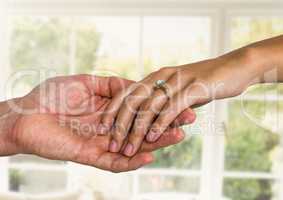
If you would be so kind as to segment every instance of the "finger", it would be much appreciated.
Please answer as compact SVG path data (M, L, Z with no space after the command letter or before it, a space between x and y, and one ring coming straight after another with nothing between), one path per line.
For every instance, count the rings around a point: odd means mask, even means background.
M156 105L152 105L153 98L158 99L160 99L161 103L165 98L165 102L167 99L166 95L165 97L162 91L158 90L159 91L155 92L152 98L144 103L141 107L134 122L134 125L130 134L129 133L127 144L123 152L125 155L130 156L134 155L137 151L142 143L143 140L150 125L149 125L153 120L156 115L155 111L150 110L153 109L162 109ZM156 107L157 108L152 108L152 107Z
M179 114L189 107L195 104L196 103L201 103L208 100L209 96L199 87L200 86L194 85L189 88L186 88L176 95L168 102L167 102L162 111L156 120L153 124L147 136L147 141L152 142L156 141L174 120Z
M68 116L75 116L77 117L87 115L94 113L100 113L105 109L105 105L108 104L110 100L107 98L100 96L95 95L88 98L83 102L82 102L80 106L78 106L75 110L71 110L73 111L68 113L67 112Z
M52 105L49 110L55 113L59 112L62 114L66 114L74 116L88 114L97 110L100 106L98 102L102 102L101 99L106 99L105 97L109 98L113 95L117 94L119 90L122 91L134 82L132 81L116 77L103 77L88 75L73 75L75 76L63 77L58 77L49 81L50 86L47 86L51 88L51 83L55 83L58 84L59 91L57 93L61 96L56 97L53 101L47 101L48 105ZM55 93L54 88L50 92ZM93 101L93 98L96 98L96 101ZM57 101L59 97L60 101Z
M109 128L112 127L113 124L116 116L120 108L120 106L123 102L126 97L133 91L138 87L138 84L136 83L131 85L125 90L123 90L121 91L111 99L111 102L110 102L105 110L101 120L102 125Z
M137 154L133 157L131 158L129 158L125 156L121 157L121 159L115 161L112 166L113 166L114 169L119 171L120 172L125 171L129 171L138 169L153 162L154 160L154 158L152 154L147 152L142 152ZM128 163L125 162L128 161Z
M152 162L154 158L152 154L148 152L143 152L135 155L134 157L130 158L118 153L114 153L108 152L103 149L97 148L98 143L96 138L90 139L86 139L75 135L69 134L72 138L72 141L76 141L76 145L71 147L76 151L70 155L70 152L65 152L68 157L69 158L64 160L70 160L78 163L96 167L101 169L110 171L114 172L118 172L134 170L138 168L142 167ZM108 137L102 136L106 140L110 139ZM99 144L104 145L105 144Z
M90 91L94 92L94 94L97 98L106 97L111 98L119 93L123 93L123 91L125 91L136 82L129 80L117 77L103 77L95 76L85 75L84 80ZM93 107L97 110L99 110L99 105L97 105L97 102L92 101L95 105L91 107ZM103 112L104 114L107 113L107 109L106 111L104 107ZM108 108L110 106L111 108L109 101L106 107ZM116 98L117 101L120 98ZM113 103L112 101L110 102Z
M150 96L151 90L148 86L144 85L138 88L125 99L121 106L117 115L117 119L116 120L115 125L112 136L112 140L110 146L110 151L112 152L116 152L120 151L122 145L125 138L126 138L128 131L130 128L133 120L136 114L136 110L138 110L138 108L143 101Z
M129 140L124 152L125 155L130 156L134 155L140 147L144 138L152 123L161 110L164 105L171 97L185 86L191 80L184 76L180 77L181 75L178 73L173 74L166 82L166 91L159 89L154 92L151 98L143 103L141 107L135 120L134 125L132 129L131 134L129 134Z
M113 132L113 139L111 142L109 150L112 152L119 152L123 143L124 140L127 135L135 116L136 116L136 112L139 108L143 101L144 101L152 94L154 86L154 82L158 79L168 80L167 79L172 75L169 73L164 74L164 71L159 72L161 73L157 73L150 76L150 78L145 79L145 81L140 82L138 87L131 93L125 99L121 105L117 105L119 108L120 106L117 116L115 124L115 128ZM128 149L132 147L130 146L129 145ZM112 119L115 118L112 115Z
M100 159L95 160L93 166L97 167L98 168L110 171L115 173L128 171L135 170L153 162L154 158L152 154L147 152L140 153L131 158L122 155L117 153L106 152L104 153L98 158ZM88 163L89 165L92 163Z
M76 78L84 82L88 88L91 93L100 96L111 98L116 95L120 92L126 90L126 88L127 88L135 82L130 80L129 80L118 77L106 77L87 75L74 75Z
M192 124L196 119L196 115L194 111L190 108L185 109L182 113L178 115L176 119L169 125L172 127L177 127L189 124Z
M106 127L110 127L113 125L115 118L119 111L122 103L123 103L125 98L131 93L137 89L140 85L140 81L139 83L134 83L130 85L129 86L126 90L122 90L117 93L117 94L111 96L115 98L113 98L107 107L102 117L102 119L101 121L103 126ZM151 78L150 74L148 77L143 80L144 82L149 81L147 80Z
M173 73L174 69L175 68L164 68L156 72L154 72L149 75L144 79L138 83L136 84L132 84L127 90L120 92L119 93L108 106L102 119L102 123L107 127L111 127L116 116L117 116L119 109L124 101L125 96L126 97L134 91L141 85L144 85L149 84L149 86L153 87L153 82L158 79L163 78L167 79L166 77Z
M155 143L149 143L145 141L143 141L141 148L139 151L140 152L151 152L159 149L162 148L179 143L184 140L185 136L185 134L183 130L179 128L172 128L174 129L170 129L163 134L162 135Z
M104 128L101 124L101 117L103 113L103 112L110 101L110 99L103 97L98 96L94 96L89 100L91 101L90 105L86 108L89 111L82 115L78 115L74 116L70 115L60 115L59 114L58 119L61 125L66 125L79 134L85 135L85 133L89 133L86 135L92 135L93 133L98 135L102 135L109 134L109 131Z

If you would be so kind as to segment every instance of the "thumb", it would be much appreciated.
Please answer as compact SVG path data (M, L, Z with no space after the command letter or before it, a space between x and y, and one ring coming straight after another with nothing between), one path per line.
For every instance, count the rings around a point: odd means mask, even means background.
M116 95L120 91L125 89L135 82L130 80L129 80L118 77L106 77L87 75L80 75L81 80L84 81L84 82L90 91L94 92L95 95L105 97L111 98Z

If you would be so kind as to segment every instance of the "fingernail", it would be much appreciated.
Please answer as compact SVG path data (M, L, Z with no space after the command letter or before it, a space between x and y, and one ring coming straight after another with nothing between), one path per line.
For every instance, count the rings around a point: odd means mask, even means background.
M160 136L161 134L160 133L156 133L151 131L150 133L149 131L149 135L148 133L146 140L147 138L147 141L151 142L155 142Z
M129 143L129 145L128 143L124 151L124 154L128 156L131 156L133 151L133 145Z
M110 144L110 150L109 148L110 152L117 152L118 150L117 151L117 146L118 146L116 141L114 140L112 140Z

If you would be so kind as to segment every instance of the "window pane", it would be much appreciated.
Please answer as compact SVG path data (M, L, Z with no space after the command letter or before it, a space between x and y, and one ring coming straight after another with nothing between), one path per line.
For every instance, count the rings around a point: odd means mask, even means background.
M278 96L283 94L283 85L282 83L279 83L275 84L261 84L255 85L251 87L250 86L244 94L245 99L246 98L251 97L254 95L259 95L263 97L261 98L268 98L272 96L273 97L278 98L280 97Z
M55 69L62 73L67 73L68 69L69 36L70 30L70 20L67 18L37 17L14 17L12 21L11 46L11 60L10 58L12 69L15 70L25 69L50 68Z
M185 140L180 143L173 146L169 146L169 147L158 150L155 153L155 158L156 156L155 162L150 165L149 164L149 168L166 168L189 169L194 169L196 170L201 168L202 143L203 126L206 124L205 119L203 111L197 110L198 117L193 125L188 125L183 127L183 130L187 133Z
M207 118L205 117L206 109L204 108L200 109L196 109L196 113L198 117L193 125L188 125L183 127L183 129L187 135L186 136L185 140L178 144L157 150L155 153L155 161L148 168L163 168L192 169L196 170L201 169L202 142L202 136L204 133L205 126L208 124L206 122Z
M227 130L226 145L226 159L225 166L226 170L247 171L258 171L278 173L280 164L282 161L281 154L282 156L282 147L280 147L280 133L282 133L283 128L280 122L283 116L283 102L250 101L232 101L229 105L229 118Z
M188 134L186 139L182 142L179 144L162 149L157 151L155 154L156 159L154 163L149 166L151 168L177 168L196 169L200 169L201 163L201 149L202 141L200 135L192 135L192 136Z
M203 59L208 58L210 54L210 19L205 17L145 17L144 22L144 48L143 52L144 56L144 73L147 74L161 67L168 66L172 66L184 64Z
M199 191L199 178L195 177L186 177L174 176L154 175L142 175L140 179L141 188L141 192L144 193L156 193L154 194L166 192L184 193L197 194Z
M60 171L56 172L52 171L45 171L43 172L39 170L26 170L14 169L10 169L9 172L9 187L10 191L31 194L38 194L43 193L58 192L62 191L66 189L67 181L67 176L66 172Z
M261 179L232 179L226 178L224 181L224 194L227 199L228 200L278 200L280 199L278 195L279 189L279 183L278 183L274 181Z
M102 74L115 75L133 79L139 78L139 73L137 69L139 32L139 21L137 17L90 17L86 18L78 18L76 28L77 62L77 68L76 72L84 73L91 72L95 70ZM110 72L103 72L108 71Z
M234 48L238 48L251 43L265 39L283 34L283 18L277 17L237 17L233 19L232 18L231 41L231 46L234 50Z
M40 70L45 73L52 71L56 71L57 74L68 74L69 58L69 44L70 22L69 18L43 17L26 17L22 16L20 17L13 17L11 23L12 31L11 29L10 52L10 60L11 68L13 73L21 73L21 75L13 86L13 91L15 96L24 95L34 86L44 80L39 80L46 77L40 76Z

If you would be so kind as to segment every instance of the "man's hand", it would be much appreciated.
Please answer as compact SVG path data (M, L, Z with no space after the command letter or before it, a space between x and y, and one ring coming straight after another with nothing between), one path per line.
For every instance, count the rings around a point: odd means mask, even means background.
M131 158L125 156L120 153L112 153L108 151L111 137L107 132L103 132L103 127L99 126L102 114L114 95L126 88L134 82L114 77L99 77L87 75L75 75L77 76L57 77L49 80L37 87L29 94L22 98L9 101L10 108L5 121L6 127L5 132L1 131L0 140L5 137L5 146L10 149L6 155L21 153L37 155L49 159L63 160L76 162L115 172L127 171L136 169L152 162L154 157L150 152L159 148L178 143L183 140L184 136L183 131L177 128L171 128L155 143L151 143L143 142L141 149ZM194 121L195 117L193 112L185 112L175 120L174 124L177 125Z

